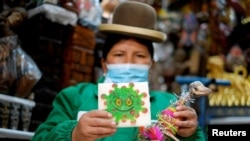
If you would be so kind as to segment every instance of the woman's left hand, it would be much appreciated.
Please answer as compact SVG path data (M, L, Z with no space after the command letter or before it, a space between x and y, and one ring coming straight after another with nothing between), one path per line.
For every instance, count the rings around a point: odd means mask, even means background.
M176 108L176 113L175 111L174 116L176 119L180 119L175 122L175 125L179 127L177 133L180 136L184 137L188 137L194 134L197 128L198 124L197 115L196 111L192 108L188 106L182 105L178 105Z

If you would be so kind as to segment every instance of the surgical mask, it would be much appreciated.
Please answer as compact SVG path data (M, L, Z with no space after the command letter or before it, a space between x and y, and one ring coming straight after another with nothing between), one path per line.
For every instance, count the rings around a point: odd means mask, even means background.
M150 66L149 65L137 64L107 64L107 68L108 70L105 79L104 83L121 83L138 82L147 82L148 80L149 70Z

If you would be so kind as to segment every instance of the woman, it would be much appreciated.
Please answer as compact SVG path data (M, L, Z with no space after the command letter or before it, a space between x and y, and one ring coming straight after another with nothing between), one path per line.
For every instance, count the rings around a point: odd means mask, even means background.
M153 59L153 46L152 42L160 42L166 40L166 34L154 30L156 22L156 14L154 10L151 6L138 2L129 1L119 4L113 15L111 24L104 24L100 25L100 31L106 33L107 35L103 50L102 68L105 76L99 79L98 83L115 82L113 83L126 82L139 82L148 81L148 77L150 69L154 62ZM36 131L32 141L44 141L42 140L57 141L61 140L68 141L92 141L96 140L111 141L129 141L138 140L138 128L136 127L117 128L111 114L103 110L98 110L98 97L97 95L98 91L97 84L87 83L80 83L80 84L63 89L57 96L53 103L53 109L45 122L40 125ZM179 128L177 134L178 138L182 139L202 141L205 140L203 133L198 127L196 111L188 106L179 106L174 116L180 119L176 124ZM156 91L150 91L151 117L152 119L156 119L156 114L167 107L170 103L170 101L176 99L174 95L169 93ZM121 68L114 71L112 66L118 66L122 66Z

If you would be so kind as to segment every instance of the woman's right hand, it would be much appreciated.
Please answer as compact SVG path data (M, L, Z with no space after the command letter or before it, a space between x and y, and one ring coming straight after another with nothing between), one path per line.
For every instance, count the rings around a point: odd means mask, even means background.
M79 120L78 123L74 129L72 135L72 141L93 141L99 138L106 137L104 136L109 136L115 133L116 129L116 125L114 121L113 120L112 115L106 111L102 110L92 110L94 111L90 111L82 115Z

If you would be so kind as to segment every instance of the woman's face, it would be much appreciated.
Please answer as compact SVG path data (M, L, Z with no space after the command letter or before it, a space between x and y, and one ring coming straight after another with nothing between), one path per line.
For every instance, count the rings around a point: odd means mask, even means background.
M133 39L125 39L127 40L122 40L115 44L111 49L107 55L107 56L106 60L102 60L102 67L105 74L107 70L106 64L124 64L128 63L135 64L140 64L151 65L153 62L152 58L149 51L145 45L141 44L135 40Z

